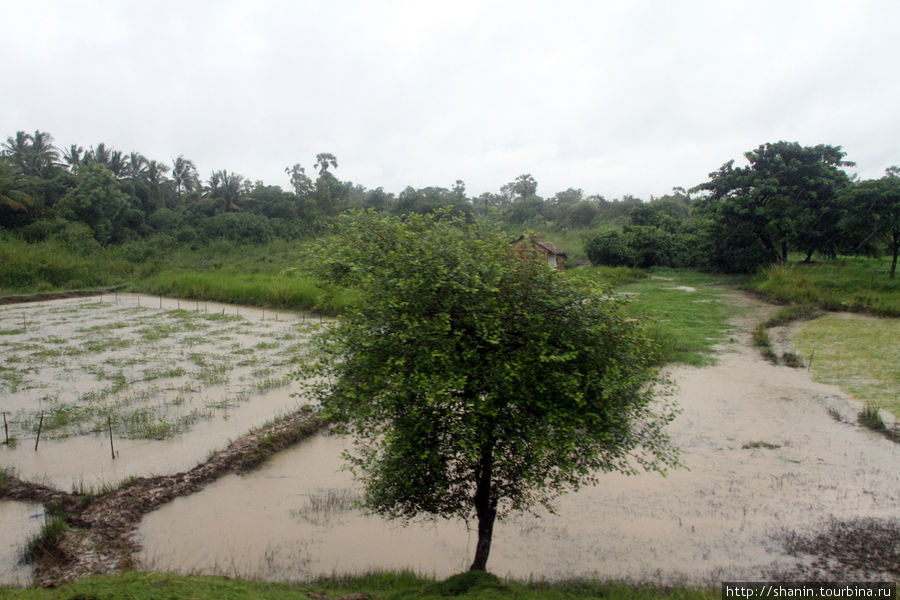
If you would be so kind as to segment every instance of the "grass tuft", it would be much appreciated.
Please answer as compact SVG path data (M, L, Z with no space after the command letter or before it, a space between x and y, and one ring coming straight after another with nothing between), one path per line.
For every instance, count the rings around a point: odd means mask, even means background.
M22 561L28 563L49 560L57 560L63 557L63 552L60 545L69 527L63 518L48 515L40 532L28 542L23 552Z

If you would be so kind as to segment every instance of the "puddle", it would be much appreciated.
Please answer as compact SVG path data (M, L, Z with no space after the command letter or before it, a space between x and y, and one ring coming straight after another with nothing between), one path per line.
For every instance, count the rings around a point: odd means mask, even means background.
M34 535L38 533L43 525L43 508L38 504L0 500L0 548L0 585L23 586L30 584L32 573L31 566L20 564L20 558L25 545Z
M129 476L168 473L191 468L213 451L254 427L297 408L304 402L292 396L299 388L289 374L295 369L296 346L304 344L320 319L308 315L218 304L125 294L0 306L0 350L4 358L0 371L0 408L5 414L14 446L0 446L0 466L14 467L21 477L66 489L114 484ZM37 452L37 428L42 428ZM108 427L114 430L111 448Z
M557 516L515 516L497 524L488 568L496 574L524 578L597 577L663 583L716 583L724 579L762 579L773 569L793 567L800 559L786 555L776 538L785 531L814 532L830 518L874 517L895 518L900 512L899 446L855 425L837 422L828 415L828 408L849 402L837 388L812 383L805 372L771 366L747 347L721 356L716 367L672 369L680 388L677 398L684 411L669 430L690 470L678 470L664 478L655 474L627 477L615 474L601 476L600 484L560 498ZM144 518L138 534L144 548L139 558L141 567L169 571L215 573L278 580L302 580L322 575L405 568L441 577L467 569L477 536L457 521L402 526L346 508L357 493L339 458L343 440L321 435L279 455L257 471L243 476L227 476L195 495L176 500Z

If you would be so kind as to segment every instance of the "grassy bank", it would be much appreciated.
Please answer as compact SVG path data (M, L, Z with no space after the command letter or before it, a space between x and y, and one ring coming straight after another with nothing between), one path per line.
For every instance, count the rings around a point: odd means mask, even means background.
M751 289L774 302L785 304L810 305L829 311L865 312L881 316L900 317L900 278L889 279L889 259L870 259L858 257L840 257L829 261L805 264L799 262L772 266L762 271L751 283Z
M36 589L16 590L0 587L0 598L27 600L86 599L99 600L168 599L221 600L238 599L307 600L311 597L339 597L357 593L384 600L457 598L461 600L515 599L520 600L549 600L603 598L610 600L638 600L661 599L684 600L711 600L720 596L719 589L662 588L577 580L552 583L525 583L500 580L485 574L455 576L441 582L407 573L381 573L347 577L334 577L300 585L242 580L223 577L183 576L137 572L130 572L119 575L91 577L53 589Z
M352 291L330 288L295 272L307 246L301 241L278 240L262 245L235 245L224 242L215 242L203 247L157 247L147 241L106 248L95 246L76 249L55 241L28 244L13 238L0 238L0 295L22 294L123 285L129 290L156 295L298 310L310 310L326 314L337 314L358 299Z

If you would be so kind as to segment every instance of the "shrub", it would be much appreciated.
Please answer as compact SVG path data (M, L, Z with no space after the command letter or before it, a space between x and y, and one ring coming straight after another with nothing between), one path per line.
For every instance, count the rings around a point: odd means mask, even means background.
M592 265L623 266L631 266L633 262L631 253L626 245L624 235L618 230L610 229L599 233L585 241L584 250Z

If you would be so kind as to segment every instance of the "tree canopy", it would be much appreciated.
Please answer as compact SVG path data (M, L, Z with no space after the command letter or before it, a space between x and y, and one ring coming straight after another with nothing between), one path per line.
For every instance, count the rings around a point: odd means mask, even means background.
M753 237L762 248L753 252L765 256L764 262L786 261L790 248L806 252L808 258L815 251L832 252L837 239L836 227L839 216L835 201L838 191L850 180L842 168L854 164L843 160L845 154L839 146L821 145L806 147L794 142L766 143L745 154L748 166L735 168L732 160L710 175L710 180L697 186L696 190L710 192L701 201L699 207L716 225L718 239Z
M440 211L431 215L409 215L404 219L361 212L345 218L339 233L316 252L311 268L319 277L361 289L366 300L328 329L318 350L319 395L326 413L346 433L354 433L356 446L348 457L366 489L365 504L373 511L393 518L452 517L478 520L478 540L472 570L485 570L496 517L550 503L560 492L596 481L601 471L637 472L638 468L660 471L677 464L677 450L670 444L663 427L675 416L671 406L654 396L655 350L638 323L621 315L622 302L603 289L586 288L549 269L543 259L523 259L511 253L509 240L487 226Z
M842 228L855 238L857 248L877 252L879 244L883 244L892 258L889 275L892 280L895 276L900 248L900 169L895 166L886 169L886 175L880 179L863 181L845 189L840 198L843 211Z

